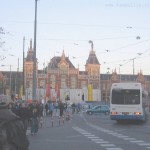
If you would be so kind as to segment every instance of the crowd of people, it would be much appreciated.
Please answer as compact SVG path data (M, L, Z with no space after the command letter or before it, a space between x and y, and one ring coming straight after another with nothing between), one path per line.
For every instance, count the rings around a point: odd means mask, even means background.
M31 135L33 135L37 134L40 125L41 127L42 125L42 120L43 116L48 116L48 114L51 118L53 115L54 109L57 112L59 108L59 115L60 117L63 116L65 109L66 111L67 106L64 102L63 104L62 101L56 102L54 103L50 101L48 101L44 104L41 103L37 101L33 101L33 102L29 104L24 102L21 103L16 101L15 103L11 103L9 106L9 109L11 109L13 113L20 117L24 125L24 129L26 133L28 127L31 127Z
M36 100L31 103L29 103L22 101L21 102L16 100L14 101L10 101L6 104L5 105L6 100L3 101L2 102L0 98L0 131L1 129L1 121L2 123L5 119L8 120L4 122L9 122L9 126L5 125L5 130L10 132L10 134L7 140L6 141L8 141L10 139L15 141L11 142L11 147L16 147L12 150L28 150L28 148L29 144L28 139L26 136L27 129L30 128L31 134L31 135L35 135L37 134L40 127L41 125L41 128L43 124L42 121L44 116L48 116L53 117L54 115L54 111L60 118L63 117L64 117L64 111L66 115L67 114L68 120L70 120L70 117L68 112L68 108L69 106L70 111L72 108L72 112L73 114L76 110L77 114L81 109L81 106L82 105L73 103L72 105L68 106L68 105L66 102L59 101L57 102L47 101L46 103L42 103ZM6 142L2 142L5 140L1 140L0 138L0 142L4 143L8 143ZM9 146L8 145L10 144L6 144L7 150ZM3 149L0 147L2 150L4 149L5 146L3 146ZM23 141L19 141L22 139L23 139ZM19 136L15 135L18 134ZM12 137L15 136L15 138ZM4 113L4 117L3 115ZM12 119L12 123L11 121ZM22 134L22 138L21 136Z
M43 116L48 116L53 117L53 111L57 112L59 108L59 116L62 117L64 113L64 109L65 111L67 109L67 105L61 101L53 103L54 102L48 101L46 103L42 103L36 100L31 103L29 103L22 101L17 100L13 101L7 96L5 95L0 95L0 150L5 150L9 149L16 150L28 150L29 144L28 137L27 139L26 132L29 127L31 131L31 135L36 135L38 132L40 125L42 128L42 122Z

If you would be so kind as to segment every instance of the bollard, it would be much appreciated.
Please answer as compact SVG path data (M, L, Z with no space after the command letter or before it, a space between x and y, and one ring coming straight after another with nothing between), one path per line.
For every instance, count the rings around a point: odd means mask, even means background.
M64 126L64 114L62 120Z
M53 120L53 116L51 120L52 126L52 128L54 124Z
M60 115L59 117L59 127L60 125Z

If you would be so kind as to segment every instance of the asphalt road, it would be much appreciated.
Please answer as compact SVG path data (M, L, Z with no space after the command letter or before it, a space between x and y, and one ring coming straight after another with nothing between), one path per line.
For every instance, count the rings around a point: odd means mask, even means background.
M48 116L43 119L43 127L40 128L38 134L34 136L31 136L28 130L28 136L30 143L29 150L60 150L58 149L65 150L120 150L143 150L150 149L150 117L145 124L132 122L118 124L114 121L110 120L109 116L101 114L102 115L94 115L90 116L83 113L78 114L73 114L71 121L64 121L64 125L62 121L59 126L59 118L54 116L53 125L52 127L52 119Z

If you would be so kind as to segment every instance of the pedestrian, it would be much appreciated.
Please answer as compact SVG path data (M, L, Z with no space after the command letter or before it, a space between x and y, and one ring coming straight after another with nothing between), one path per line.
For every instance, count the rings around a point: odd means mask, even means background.
M60 117L64 116L63 115L64 107L64 103L63 105L62 101L60 101L59 106L60 113Z
M71 106L72 110L72 114L76 113L75 112L75 110L76 106L74 102Z
M21 117L19 117L10 110L12 109L8 109L8 106L11 101L11 97L10 99L9 96L4 95L0 95L0 150L28 150L29 144L29 142L26 135L24 131L24 125L20 118Z
M54 106L52 102L50 100L49 105L49 113L52 118L53 116Z
M43 125L43 105L44 104L40 103L38 105L38 118L39 126L42 127Z
M38 119L38 109L37 102L38 101L34 100L30 108L30 111L31 115L30 113L31 119L31 135L36 135L38 131L39 126Z
M29 125L30 113L29 108L28 110L27 104L23 102L23 103L20 104L20 108L18 110L18 115L21 119L24 125L24 126L25 134Z
M49 107L48 109L48 104L47 101L45 105L46 116L48 115L49 109L48 111Z

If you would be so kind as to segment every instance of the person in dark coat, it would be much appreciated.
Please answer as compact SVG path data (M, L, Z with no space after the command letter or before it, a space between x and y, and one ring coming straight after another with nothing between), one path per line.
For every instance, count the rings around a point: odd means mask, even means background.
M38 107L36 99L34 102L33 100L33 103L30 108L31 123L31 135L33 135L37 134L39 128L38 115Z
M46 117L48 114L48 103L46 103L45 105Z
M62 101L60 101L59 106L60 113L60 117L64 116L63 115L64 107L64 103L63 105Z
M24 125L20 118L21 117L19 117L10 110L12 109L8 109L8 106L11 100L5 95L0 95L0 129L2 134L4 135L0 136L0 150L28 150L29 144L29 142L26 135L24 131Z
M26 134L26 132L29 124L29 120L31 116L30 117L30 112L27 106L27 104L23 103L21 103L20 108L18 110L18 115L21 119L24 125L24 130Z

